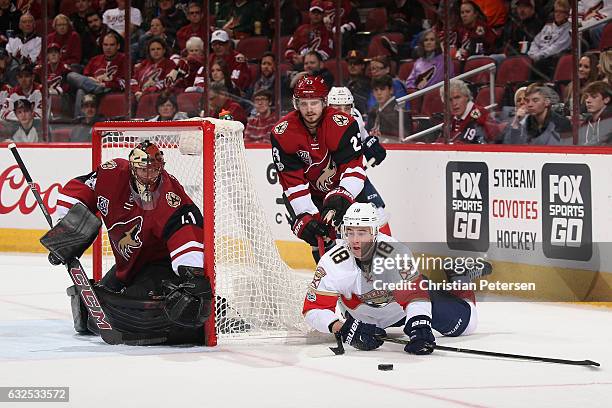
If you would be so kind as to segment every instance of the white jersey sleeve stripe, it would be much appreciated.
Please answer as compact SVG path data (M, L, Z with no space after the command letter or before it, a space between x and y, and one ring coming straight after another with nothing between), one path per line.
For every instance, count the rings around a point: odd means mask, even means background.
M170 253L170 257L172 258L177 254L181 252L190 247L202 249L204 248L203 244L196 241L189 241L181 246Z

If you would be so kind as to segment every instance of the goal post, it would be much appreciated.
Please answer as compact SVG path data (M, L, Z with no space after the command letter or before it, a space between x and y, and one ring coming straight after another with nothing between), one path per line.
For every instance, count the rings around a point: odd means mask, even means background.
M301 314L302 305L308 282L297 275L280 258L251 177L243 141L243 126L240 122L199 118L195 120L163 122L107 122L96 124L93 130L93 169L113 158L127 158L131 149L142 140L149 140L158 145L164 156L168 173L177 178L187 193L203 213L204 268L213 289L214 311L205 326L206 345L213 346L219 341L274 338L303 337L309 332ZM99 280L114 264L110 243L104 228L94 244L94 279Z

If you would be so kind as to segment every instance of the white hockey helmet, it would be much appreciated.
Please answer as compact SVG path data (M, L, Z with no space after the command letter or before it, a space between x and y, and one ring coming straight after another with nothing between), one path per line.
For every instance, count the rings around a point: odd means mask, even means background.
M350 90L346 87L332 87L327 97L327 101L329 105L349 105L354 106L354 99L352 94Z
M376 236L379 230L379 223L378 212L375 206L371 203L360 203L356 202L351 205L346 212L343 218L342 232L342 236L346 238L346 227L370 227L373 235Z

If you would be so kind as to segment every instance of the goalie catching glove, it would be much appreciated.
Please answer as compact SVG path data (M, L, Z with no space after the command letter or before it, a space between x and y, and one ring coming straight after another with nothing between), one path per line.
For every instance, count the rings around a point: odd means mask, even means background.
M311 245L316 247L318 243L317 237L324 237L329 236L329 231L328 226L320 222L320 217L318 213L314 215L307 213L303 213L298 216L292 228L295 235Z
M428 316L420 315L409 319L404 328L404 333L410 337L410 343L406 345L404 349L407 353L419 355L431 354L435 347L435 339L431 327L431 320Z
M166 280L162 281L162 289L165 297L163 303L163 309L168 319L178 325L185 327L195 327L202 326L211 314L212 292L211 286L208 278L204 275L203 268L183 266L178 266L178 275L184 280L177 284L175 280Z
M343 342L349 344L357 349L367 351L379 348L384 342L376 336L386 336L386 332L373 324L365 323L355 319L349 314L347 312L347 318L340 330L341 337Z
M325 197L323 204L322 216L324 223L338 227L342 222L344 215L353 202L355 201L353 196L343 187L337 187L329 192Z

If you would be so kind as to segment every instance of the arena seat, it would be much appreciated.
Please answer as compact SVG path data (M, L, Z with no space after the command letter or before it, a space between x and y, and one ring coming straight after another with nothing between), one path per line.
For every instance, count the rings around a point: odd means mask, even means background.
M558 61L555 70L553 77L553 82L566 81L571 81L573 68L572 67L572 54L567 54L561 56Z
M608 22L603 31L602 34L599 46L600 51L604 51L608 49L612 48L612 22Z
M367 16L365 24L365 31L372 32L381 32L386 30L387 26L387 12L386 8L382 7L378 7L370 10Z
M331 58L324 62L324 67L328 69L333 75L337 85L339 82L339 77L336 72L336 58ZM348 64L344 59L340 59L340 67L342 74L343 80L345 80L349 77Z
M261 59L262 54L270 49L270 42L268 38L261 36L256 36L252 37L246 37L239 41L237 46L236 51L243 54L249 60L257 60Z
M152 93L148 94L144 94L139 100L135 116L137 118L149 118L157 115L156 102L159 96L159 93Z
M430 116L436 113L443 113L444 109L444 106L440 97L440 91L438 88L427 93L423 96L423 100L422 105L420 110L422 114Z
M387 48L383 46L382 41L382 37L385 36L390 40L398 44L403 43L404 39L403 35L401 33L393 32L383 33L377 34L372 37L368 47L368 57L372 58L378 56L389 56L391 53Z
M498 68L496 76L496 85L503 86L523 83L529 80L532 62L528 56L513 56L502 61Z
M99 113L103 116L107 118L123 117L128 115L128 107L126 103L125 96L123 93L112 93L106 95L101 99L99 107Z
M404 82L406 81L413 69L415 62L414 60L410 60L412 61L407 61L402 63L399 68L398 77Z
M495 60L490 57L484 56L481 57L471 58L466 61L463 71L464 73L480 67L491 63L495 63ZM489 75L490 71L484 71L465 78L468 81L474 84L482 84L489 83Z
M490 92L489 94L490 86L484 86L479 89L475 99L476 103L484 107L490 105ZM505 89L503 86L494 86L494 92L495 102L498 105L493 110L497 111L501 110L501 105L503 97L504 97Z
M180 111L190 113L199 113L201 109L202 103L202 98L203 94L196 92L191 92L187 93L180 93L177 98L178 106Z

